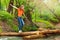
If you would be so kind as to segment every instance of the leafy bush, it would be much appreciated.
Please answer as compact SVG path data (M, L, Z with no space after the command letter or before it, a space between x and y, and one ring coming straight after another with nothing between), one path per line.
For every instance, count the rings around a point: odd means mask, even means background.
M36 20L36 22L40 22L42 24L38 24L41 26L39 27L50 29L55 29L54 25L49 22L50 21L40 20Z
M52 17L50 17L50 21L56 23L58 23L60 21L56 18Z
M44 28L50 29L54 29L56 28L52 25L54 24L51 24L51 23L47 21L48 22L44 22L45 26L46 25Z
M33 15L32 13L32 19L35 20L42 20L40 19L53 22L57 23L55 22L59 22L59 20L55 17L54 13L53 13L49 10L45 8L41 11L40 12L38 8L35 8L34 13ZM60 6L58 9L57 7L55 11L57 12L55 12L58 17L60 17L58 15L60 14L59 9L60 11Z
M12 31L18 31L18 29L17 24L16 26L13 22L13 18L15 18L7 12L3 11L0 11L0 21L5 21L7 24L8 25L14 30Z
M26 25L23 27L23 31L36 31L38 28L35 26L30 25Z
M57 23L55 22L59 22L59 20L52 15L50 14L44 14L41 19L48 21L51 21Z
M55 13L59 18L60 16L60 5L59 5L55 7Z
M4 11L0 11L0 20L3 21L8 21L13 19L13 16L9 14L9 13Z

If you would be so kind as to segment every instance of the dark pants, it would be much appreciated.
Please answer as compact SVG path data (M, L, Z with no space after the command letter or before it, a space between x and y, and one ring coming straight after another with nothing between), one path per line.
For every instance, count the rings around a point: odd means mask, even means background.
M23 30L22 29L24 25L24 22L22 18L20 17L18 17L18 18L19 30Z

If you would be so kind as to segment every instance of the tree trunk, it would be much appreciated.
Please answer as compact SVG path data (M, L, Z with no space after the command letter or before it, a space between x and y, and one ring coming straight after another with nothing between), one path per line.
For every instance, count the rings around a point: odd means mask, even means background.
M9 4L7 11L7 12L11 13L9 12L13 13L13 9L10 5L11 3L13 6L14 0L10 0Z

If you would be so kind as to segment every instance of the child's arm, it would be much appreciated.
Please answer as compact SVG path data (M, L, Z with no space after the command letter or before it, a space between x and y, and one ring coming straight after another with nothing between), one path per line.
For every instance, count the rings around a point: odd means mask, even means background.
M25 14L23 14L24 18L27 18Z
M17 7L12 5L12 4L9 5L16 9L19 9Z

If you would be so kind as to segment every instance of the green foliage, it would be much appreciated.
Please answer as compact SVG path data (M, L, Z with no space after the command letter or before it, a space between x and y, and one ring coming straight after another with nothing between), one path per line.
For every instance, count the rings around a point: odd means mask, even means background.
M30 25L26 25L23 27L23 31L36 31L38 28L35 26Z
M60 21L56 18L52 17L50 17L50 21L56 23L58 23Z
M0 32L2 32L3 31L1 27L3 26L0 26Z
M50 13L52 12L46 9L44 9L44 10L39 12L39 9L37 8L36 7L33 15L32 13L32 19L35 20L33 19L38 20L44 20L53 22L57 23L55 22L59 22L59 20L52 14L54 13Z
M0 11L0 20L3 21L8 21L13 19L13 16L9 14L9 13L4 11Z
M16 7L20 7L20 5L26 5L26 0L14 0L14 4L18 6Z
M18 26L17 25L13 23L13 20L6 23L12 28L10 29L14 29L12 30L18 32Z
M36 22L40 23L38 22L42 23L40 25L40 27L50 29L55 29L54 25L49 22L50 21L40 20L36 20Z
M3 10L7 10L7 8L9 4L9 1L11 0L1 0L1 9Z
M7 12L3 11L0 11L0 21L5 21L14 31L18 31L18 29L17 24L16 26L13 22L13 18L15 18Z
M48 21L55 22L55 23L60 21L53 16L48 14L44 14L46 15L43 15L41 19Z
M51 23L47 21L48 22L43 23L46 25L44 28L51 29L55 29L55 28Z
M60 17L60 5L59 5L55 7L55 12L58 17Z
M26 0L20 0L18 1L20 5L27 3L26 2Z
M1 0L0 1L0 11L1 9Z

